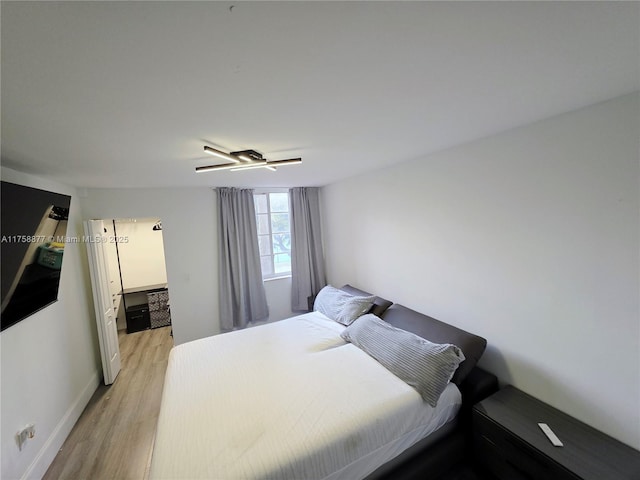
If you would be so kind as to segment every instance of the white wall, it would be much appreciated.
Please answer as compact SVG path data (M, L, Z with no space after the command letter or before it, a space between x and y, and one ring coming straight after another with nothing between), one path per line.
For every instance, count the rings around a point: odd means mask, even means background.
M163 237L163 231L152 229L159 219L115 219L116 236L123 241L118 242L118 253L120 260L120 269L122 277L123 289L141 288L167 283Z
M489 347L480 364L504 380L634 447L640 449L640 404L639 209L640 95L632 94L390 168L323 188L326 252L329 279L332 284L352 284L488 338Z
M40 478L45 472L101 380L101 367L91 292L89 285L85 245L68 243L65 250L58 301L0 333L1 385L1 479ZM2 180L65 194L72 196L67 236L73 237L82 235L79 199L75 189L37 177L2 168ZM15 433L29 423L35 423L36 436L24 445L20 452L15 439Z
M217 266L216 203L215 192L209 188L157 188L153 189L88 189L83 192L82 207L83 219L126 218L139 218L156 217L162 219L167 278L171 302L172 324L175 345L219 333Z
M269 321L275 321L284 319L296 315L300 314L300 312L292 312L291 307L291 276L286 277L271 279L264 282L266 296L269 309Z

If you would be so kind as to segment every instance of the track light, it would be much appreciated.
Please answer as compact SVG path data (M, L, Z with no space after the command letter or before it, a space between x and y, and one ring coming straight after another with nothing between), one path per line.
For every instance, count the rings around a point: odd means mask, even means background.
M238 171L263 168L276 172L276 166L282 166L302 163L302 159L298 158L270 161L266 159L259 153L254 150L246 150L228 153L223 152L214 148L208 146L204 146L205 152L212 155L232 163L196 167L196 172L204 172L218 170L225 170Z

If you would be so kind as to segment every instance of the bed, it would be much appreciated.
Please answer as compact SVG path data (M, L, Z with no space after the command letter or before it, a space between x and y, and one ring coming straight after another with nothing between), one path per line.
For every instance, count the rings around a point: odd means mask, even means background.
M150 471L151 479L319 479L396 478L425 469L433 473L462 453L464 448L464 419L468 404L493 392L495 377L474 367L486 344L483 339L352 287L345 286L340 289L348 300L368 298L372 303L364 302L350 324L337 323L334 312L321 309L277 322L193 341L174 347L169 358ZM449 360L456 352L463 360L435 398L427 397L373 357L357 339L367 326L393 329L392 334L416 335L438 344L450 343ZM447 447L444 455L436 451L439 444Z

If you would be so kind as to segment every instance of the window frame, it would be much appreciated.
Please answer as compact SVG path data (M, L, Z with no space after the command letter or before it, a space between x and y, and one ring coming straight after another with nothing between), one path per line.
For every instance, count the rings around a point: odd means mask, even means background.
M286 212L273 212L271 208L271 201L270 194L278 193L287 195L287 214L289 218L289 227L288 232L281 232L291 234L290 204L288 196L288 189L284 188L266 188L262 189L253 189L254 201L257 195L265 195L267 203L267 208L266 215L268 215L268 234L265 233L261 234L257 231L257 236L258 246L260 246L260 237L269 235L270 252L269 256L273 273L269 274L265 274L262 270L262 258L268 255L263 255L259 252L262 277L263 281L291 277L291 264L289 261L289 270L285 272L276 272L275 261L276 254L288 253L291 261L291 247L288 251L282 252L274 252L273 232L272 223L272 215ZM257 207L255 212L256 218L256 222L259 226L258 216L266 213L259 214Z

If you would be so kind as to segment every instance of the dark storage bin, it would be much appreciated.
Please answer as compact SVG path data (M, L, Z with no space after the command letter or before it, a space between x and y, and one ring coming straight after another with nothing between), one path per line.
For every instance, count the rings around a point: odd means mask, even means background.
M167 326L171 324L168 292L165 288L165 290L156 291L147 293L147 298L149 307L151 328L157 328Z
M157 328L167 326L171 324L170 314L168 310L162 311L154 311L150 312L150 318L151 328Z
M151 328L150 319L149 307L146 303L141 305L136 305L127 307L126 312L127 333L137 332Z

